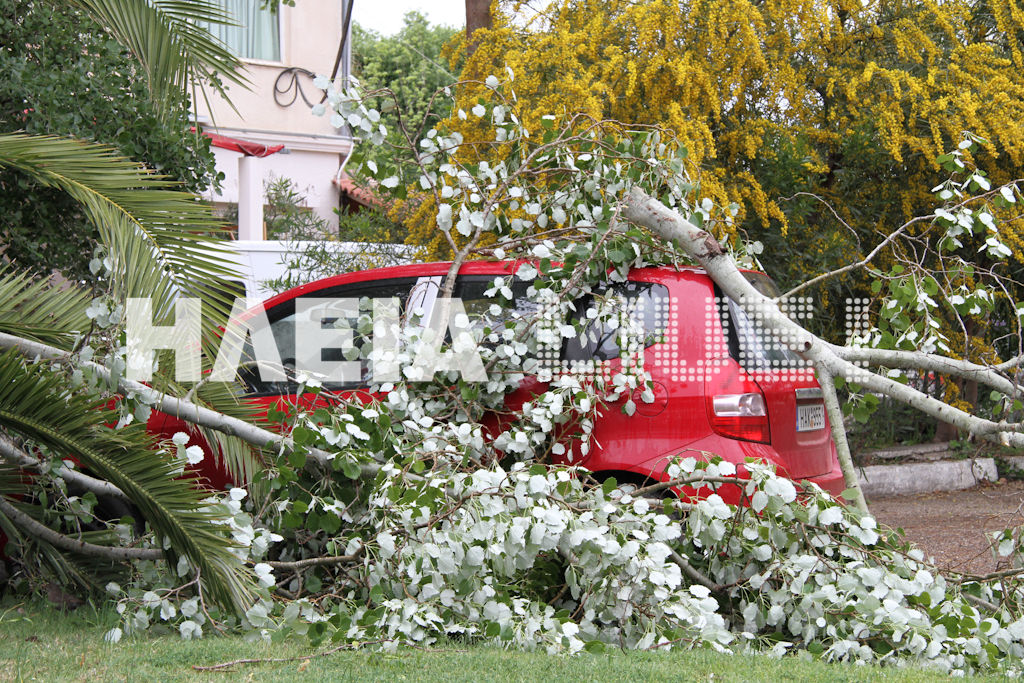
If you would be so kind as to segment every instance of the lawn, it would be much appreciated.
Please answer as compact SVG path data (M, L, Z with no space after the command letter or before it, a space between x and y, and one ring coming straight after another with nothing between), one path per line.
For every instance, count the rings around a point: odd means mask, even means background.
M102 641L103 634L117 622L112 610L99 611L86 606L68 616L36 603L21 603L8 599L0 603L0 680L161 680L318 680L513 681L667 681L690 680L713 681L867 681L941 681L947 677L925 671L858 667L788 659L779 661L763 657L721 655L710 651L625 653L560 657L479 647L460 650L455 646L434 650L403 650L396 654L340 651L312 660L238 665L225 672L194 671L193 665L206 666L241 658L296 658L316 652L300 638L283 644L247 643L240 637L210 637L197 641L184 641L175 635L127 638L115 646Z

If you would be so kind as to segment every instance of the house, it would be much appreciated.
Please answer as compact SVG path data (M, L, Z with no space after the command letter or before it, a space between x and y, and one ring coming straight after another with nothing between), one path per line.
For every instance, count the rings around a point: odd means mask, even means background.
M212 139L217 169L225 175L221 188L208 198L221 207L239 205L239 239L246 241L263 240L263 184L274 177L288 177L306 197L308 207L336 228L340 178L354 143L348 130L331 127L328 117L312 116L311 106L321 101L322 93L313 86L313 77L320 74L348 79L350 60L350 29L353 0L301 0L290 7L282 2L276 12L264 7L264 0L219 0L236 19L238 26L211 26L211 30L242 60L251 89L227 83L229 102L212 91L196 98L197 125Z

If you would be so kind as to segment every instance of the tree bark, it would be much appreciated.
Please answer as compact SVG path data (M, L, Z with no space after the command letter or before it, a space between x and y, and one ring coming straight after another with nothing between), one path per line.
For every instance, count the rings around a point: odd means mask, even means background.
M20 511L0 496L0 512L9 518L12 522L26 533L49 543L57 547L74 553L118 561L133 560L156 560L165 558L164 552L157 549L129 548L101 546L74 539L59 533L38 522L28 515Z
M467 56L471 56L476 48L476 41L473 36L477 29L484 28L490 28L492 25L492 18L490 10L491 0L465 0L466 18Z

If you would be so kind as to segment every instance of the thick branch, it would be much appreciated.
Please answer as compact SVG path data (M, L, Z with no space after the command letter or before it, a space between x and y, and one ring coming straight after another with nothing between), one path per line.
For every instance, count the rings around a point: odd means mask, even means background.
M746 279L710 234L691 223L639 189L634 188L625 200L621 215L626 219L648 228L666 240L675 241L702 266L725 294L740 304L747 313L798 350L814 365L823 367L831 374L857 383L871 391L886 395L970 433L1005 445L1024 446L1024 434L1020 434L1020 425L997 423L968 414L913 388L859 367L845 358L850 349L836 346L812 334L783 314L774 300L758 292Z
M144 384L119 377L117 381L118 389L125 394L135 394L164 413L181 419L231 436L235 436L252 445L262 448L273 446L280 447L290 451L296 448L291 438L274 433L230 416L225 415L188 401L161 393ZM110 370L94 362L78 360L69 353L57 348L4 333L0 333L0 349L13 348L29 359L59 360L73 363L80 367L86 367L109 382L111 378ZM321 466L329 466L333 456L319 449L310 448L307 454ZM375 476L379 470L378 466L371 464L361 464L363 476Z
M690 579L714 592L720 592L724 587L715 583L709 578L694 568L688 561L688 560L674 550L670 550L670 557L682 570Z
M128 498L119 488L108 482L94 478L62 465L54 473L70 484L76 485L99 496L110 496L130 503ZM41 472L47 471L46 463L33 457L22 449L12 440L0 433L0 458L21 466L31 468Z
M865 363L871 366L881 366L894 369L918 369L978 382L1011 397L1018 395L1020 391L1019 386L999 373L995 368L974 363L968 361L915 351L888 350L856 347L842 347L836 352L846 360L856 363Z
M164 553L157 549L124 548L118 547L101 546L74 539L61 534L38 522L16 508L4 499L0 497L0 512L6 516L17 526L30 535L61 549L80 554L118 561L139 560L157 560L164 558Z
M837 455L844 477L844 482L847 488L853 490L855 498L854 503L864 514L869 512L867 502L859 483L846 434L841 408L838 399L833 378L824 365L819 365L817 369L819 381L822 389L827 414L829 419L832 438L837 450Z

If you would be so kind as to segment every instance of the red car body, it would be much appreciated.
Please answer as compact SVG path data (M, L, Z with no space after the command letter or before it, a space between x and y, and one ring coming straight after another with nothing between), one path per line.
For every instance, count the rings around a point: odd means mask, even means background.
M661 312L659 327L648 339L642 354L653 381L653 401L643 401L639 388L633 395L635 411L628 415L622 409L625 398L604 408L595 422L590 452L562 456L602 477L614 476L619 483L641 484L667 480L666 467L673 457L718 455L742 469L749 458L774 464L779 472L792 479L812 481L835 496L845 489L819 386L810 371L791 367L798 359L792 352L759 350L761 365L752 369L737 328L752 325L739 308L718 296L713 281L701 269L657 267L631 271L628 285L619 286L628 296L650 299ZM288 319L299 297L337 298L421 296L424 285L436 287L449 270L448 262L400 266L342 274L301 286L267 300L263 305L280 346L287 347ZM509 278L521 264L510 262L468 262L461 267L455 294L472 300L497 277ZM298 397L284 383L262 383L247 400L265 407L314 397ZM527 380L506 399L506 407L513 413L544 388L538 381ZM156 413L149 423L151 431L166 436L185 429L184 422ZM200 469L214 487L222 487L231 480L208 456ZM563 355L608 354L597 345L578 342L563 349ZM343 398L360 390L365 382L334 388ZM759 287L771 287L765 275L748 272L747 277ZM620 359L599 357L612 372ZM768 347L762 336L754 335L753 346ZM280 354L286 365L289 361L286 347Z

